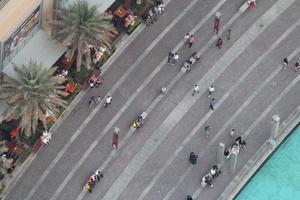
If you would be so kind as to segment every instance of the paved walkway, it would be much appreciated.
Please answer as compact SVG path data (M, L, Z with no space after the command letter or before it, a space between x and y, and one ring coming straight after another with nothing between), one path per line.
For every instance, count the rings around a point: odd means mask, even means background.
M280 113L282 122L297 105L300 89L298 82L300 77L293 69L294 62L300 57L299 43L300 19L297 13L300 5L294 0L281 0L259 1L255 9L247 10L242 14L238 13L239 3L228 0L215 0L209 1L191 0L187 1L171 0L167 6L165 14L154 24L145 28L137 37L114 61L104 74L105 81L103 87L88 91L56 130L51 144L41 149L26 171L19 179L5 199L28 200L53 199L103 199L107 200L122 199L154 200L163 199L184 199L189 193L196 199L216 199L236 175L228 171L227 161L222 167L222 175L215 180L213 189L201 188L200 179L216 162L216 148L218 143L222 142L229 146L233 141L228 132L233 128L247 140L247 147L240 152L237 171L241 169L246 162L269 137L270 121L273 114ZM97 184L92 194L87 194L82 188L87 178L98 168L104 171L104 180ZM113 96L113 103L106 109L99 105L94 108L88 109L88 98L93 95ZM217 10L222 13L219 35L223 40L222 49L216 49L215 44L217 37L212 31L214 14ZM180 71L180 65L195 51L200 52L202 59L194 65L192 71L184 73ZM141 131L135 132L129 129L130 124L143 110L149 114ZM214 111L210 110L206 90L212 83L215 88L216 107ZM116 153L111 151L113 127L120 127L119 146ZM166 64L166 56L170 50L179 53L181 61L174 66ZM186 32L194 34L197 42L189 49L182 39ZM197 166L188 165L187 159L190 151L196 152L199 156ZM286 71L281 71L281 59L289 55L290 65ZM210 138L204 137L202 128L209 124L212 129ZM201 89L199 94L191 96L194 83L198 83ZM167 95L159 96L159 89L165 85L168 89ZM228 41L225 36L229 27L233 30L232 38Z

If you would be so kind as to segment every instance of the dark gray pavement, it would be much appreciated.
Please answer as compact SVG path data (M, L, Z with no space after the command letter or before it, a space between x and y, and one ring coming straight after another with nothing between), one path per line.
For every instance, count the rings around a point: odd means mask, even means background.
M230 129L235 128L238 135L244 135L247 142L246 148L241 150L238 161L238 171L245 164L270 135L270 122L273 115L279 113L282 121L299 105L300 88L298 83L299 75L293 71L294 63L299 57L300 26L296 24L300 18L298 12L300 8L299 1L285 0L259 1L256 7L240 15L235 15L243 1L226 0L222 1L193 1L171 0L159 21L148 27L129 45L104 74L104 84L101 88L89 90L56 131L50 145L43 147L12 189L5 199L17 200L30 199L36 200L49 199L73 200L78 199L117 199L121 200L138 199L152 200L169 199L176 200L184 199L186 195L191 194L197 199L217 199L236 174L228 172L227 161L222 168L222 174L214 182L215 188L201 188L200 179L216 161L216 147L219 142L224 142L228 147L234 139L229 136ZM162 86L168 86L180 72L180 64L195 51L203 49L202 60L193 67L192 71L184 74L155 107L151 108L144 127L138 132L131 133L129 129L130 124L138 115L149 107L157 97ZM228 41L222 33L223 45L221 51L208 42L216 37L212 31L214 16L209 14L216 6L221 14L221 28L228 23L233 32L232 39ZM104 164L109 157L110 161L104 166L104 180L97 184L92 194L85 194L82 188L88 176ZM111 94L114 102L106 110L99 105L92 109L88 109L88 98L93 95L105 96ZM118 150L114 156L110 157L113 127L120 127L119 143L126 138L126 142ZM216 110L210 112L206 90L214 79ZM182 61L174 66L164 63L167 55L176 46ZM183 36L194 28L196 42L190 50L185 44L181 47ZM196 166L189 165L187 159L190 151L197 152L200 156ZM282 57L294 55L287 70L280 71ZM203 128L207 123L212 127L212 135L208 138L203 137ZM260 18L271 8L270 16L274 21L270 24ZM194 83L200 83L201 93L191 97ZM277 12L276 2L284 2L288 9ZM238 57L233 60L237 47L241 50ZM258 29L257 33L249 31L250 26ZM152 79L146 85L145 80L153 75ZM215 69L222 71L218 77ZM148 47L149 52L141 57ZM234 16L238 17L231 23ZM182 14L192 4L191 8ZM266 27L263 31L259 29Z

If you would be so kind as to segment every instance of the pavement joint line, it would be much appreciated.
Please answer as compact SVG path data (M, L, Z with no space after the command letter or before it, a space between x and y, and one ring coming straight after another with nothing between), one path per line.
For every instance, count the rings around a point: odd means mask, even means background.
M133 65L134 66L139 64L143 59L152 49L167 32L188 12L188 10L192 8L194 4L198 2L200 0L194 0L191 4L182 11L181 14L177 16L167 28L161 33L159 37L156 38L148 48L144 51L143 56L139 57ZM56 191L51 198L51 200L52 200L56 199L67 183L71 179L73 175L83 162L83 160L87 159L88 155L89 154L86 153L90 151L86 151L79 161L60 185ZM104 129L101 133L105 133L99 135L96 141L101 140L108 131L107 127L111 127L116 120L120 117L123 112L119 112L110 122ZM137 90L136 95L132 95L130 99L122 106L124 107L125 105L127 108L134 99L142 90L140 91ZM153 74L153 76L148 76L146 80L140 87L145 87L148 83L144 84L147 80L149 83L152 79L156 74ZM94 109L88 119L89 122L91 119L96 113L99 109ZM178 48L184 44L183 40L178 45L177 44ZM204 20L201 20L199 24L204 24ZM74 134L76 139L79 135ZM161 62L162 67L165 63ZM224 2L227 0L223 0ZM195 30L196 26L195 28L192 30ZM30 196L34 195L32 194L33 195L28 195ZM156 71L159 72L159 70ZM83 126L82 129L84 128Z
M142 148L130 162L121 174L109 189L103 198L103 200L111 200L118 199L121 194L120 191L123 191L134 176L138 172L135 171L122 182L126 175L126 171L132 171L132 167L135 166L139 170L142 166L168 134L176 123L182 118L191 107L200 97L191 97L190 92L184 98L167 117L160 126L156 132L150 137ZM220 61L230 54L232 50L237 46L241 46L245 39L252 41L268 26L266 26L261 29L263 30L258 31L251 37L245 38L243 35L220 59ZM202 81L208 79L209 83L213 82L216 77L220 76L230 63L229 62L227 66L223 66L222 70L217 71L214 77L207 77L209 73L205 74L205 76L199 81L201 86L206 85L208 89L209 84ZM231 57L232 61L240 55L244 51L246 47L242 47L237 54ZM142 159L144 160L139 160L139 156L144 152L147 156ZM251 26L244 35L250 32L253 32L253 26ZM155 140L156 142L155 144L150 146L151 140ZM177 109L181 107L185 108L179 113ZM219 64L219 62L212 67L212 69L216 68ZM176 118L170 118L177 112ZM269 24L275 19L275 18L270 20Z
M108 92L105 96L109 94L113 94L130 73L135 69L138 65L151 50L167 33L184 15L178 15L167 27L149 46L137 59L134 63L123 75L119 80ZM48 176L48 172L45 172L30 191L25 199L25 200L29 200L36 193L37 189L44 179ZM62 149L58 154L57 156L60 159L72 143L72 141L68 141ZM86 120L89 121L92 119L95 114L101 107L102 106L97 106L89 116ZM51 162L47 169L53 169L56 164L56 162ZM75 131L74 135L76 135L76 139L78 137L81 131ZM194 0L194 2L200 1L198 0ZM102 100L100 104L101 105L104 100ZM186 13L189 10L185 9ZM192 6L187 7L191 9ZM56 195L54 193L54 199ZM192 5L194 4L189 4Z
M300 23L299 19L297 23L296 23L283 33L271 46L265 53L256 60L256 62L251 65L248 69L228 91L220 100L219 104L222 104L229 96L248 75L257 67L262 60L286 38ZM172 162L176 157L180 151L191 139L198 131L212 114L214 112L208 112L197 125L181 144L178 149L175 150L175 154L174 154L168 159L167 163ZM164 165L161 169L151 181L148 185L144 190L138 199L138 200L142 200L150 190L156 182L164 172L167 169L168 165ZM289 57L289 60L291 60L292 56L296 54L297 52L291 54L291 57Z
M209 15L213 15L215 12L226 0L222 0L224 1L219 2L215 8L204 18L200 21L200 23L190 32L194 32L200 28L205 22L209 17ZM157 67L140 87L136 91L140 92L143 90L138 90L144 86L142 85L147 85L148 83L146 83L147 79L149 79L149 83L161 69L165 64L165 63L163 60L158 67ZM155 107L163 97L164 96L159 95L152 103L146 111L148 113L150 113ZM184 73L179 73L173 80L173 82L169 85L173 86L180 78ZM184 45L184 42L182 41L175 47L174 51L178 51L177 50ZM77 198L77 200L79 200L83 198L86 192L82 191ZM137 95L132 95L131 98L133 99L139 94L135 93ZM106 168L102 164L99 169L103 169ZM73 168L75 173L76 169ZM122 110L124 107L121 108L121 109ZM107 161L103 162L106 163L106 162Z
M292 88L296 83L300 81L300 75L296 75L298 76L289 84L289 86L285 88L281 94L269 105L264 111L251 125L245 132L241 137L246 138L254 129L261 121L274 107ZM203 188L198 188L194 194L193 192L193 196L195 199L199 195ZM300 52L300 47L294 51L290 57L291 60L296 54ZM237 177L236 175L233 179L233 181L236 181ZM281 65L277 68L279 68L283 65ZM223 165L226 163L224 162L222 165ZM281 71L280 69L279 71ZM253 160L252 162L254 162Z
M143 24L141 24L116 50L112 56L107 60L101 68L101 75L103 75L109 68L109 67L129 45L145 28L147 26ZM82 98L82 97L86 95L90 88L87 89L82 91L75 97L75 98L62 114L56 121L55 125L51 127L50 131L55 132L62 123L75 107ZM31 158L26 161L27 167L24 167L24 163L21 169L15 171L19 171L18 176L15 176L7 181L8 185L10 185L10 187L5 189L2 194L2 198L5 199L6 197L18 182L28 168L34 160L36 156L37 151L33 156L29 157ZM172 0L166 0L166 4Z
M173 193L174 193L176 188L178 187L185 177L185 176L191 172L192 166L188 166L190 167L186 170L185 170L183 174L176 183L175 186L169 191L173 191L169 193L162 199L165 200L166 200L170 198Z

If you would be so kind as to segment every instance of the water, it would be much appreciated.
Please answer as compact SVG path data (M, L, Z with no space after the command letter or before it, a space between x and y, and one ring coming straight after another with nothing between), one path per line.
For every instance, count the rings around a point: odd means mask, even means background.
M235 199L238 200L300 200L300 124L290 135L279 147L265 163L257 172L242 190Z

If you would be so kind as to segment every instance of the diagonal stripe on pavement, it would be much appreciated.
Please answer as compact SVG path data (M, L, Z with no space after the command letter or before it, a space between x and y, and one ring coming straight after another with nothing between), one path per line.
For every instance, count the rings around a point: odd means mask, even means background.
M200 97L200 95L193 98L188 94L176 107L168 116L155 133L148 139L146 143L143 147L136 155L131 161L118 178L113 184L107 192L103 198L103 200L114 200L118 199L121 194L127 186L128 184L142 166L168 134L182 118L186 113ZM200 81L198 85L202 87L201 91L205 91L208 86L218 78L223 72L247 47L252 41L256 38L278 17L281 12L275 14L271 13L277 10L277 3L270 9L252 26L245 33L221 58L205 75ZM260 24L265 24L265 26L261 28ZM282 10L285 10L283 6Z

